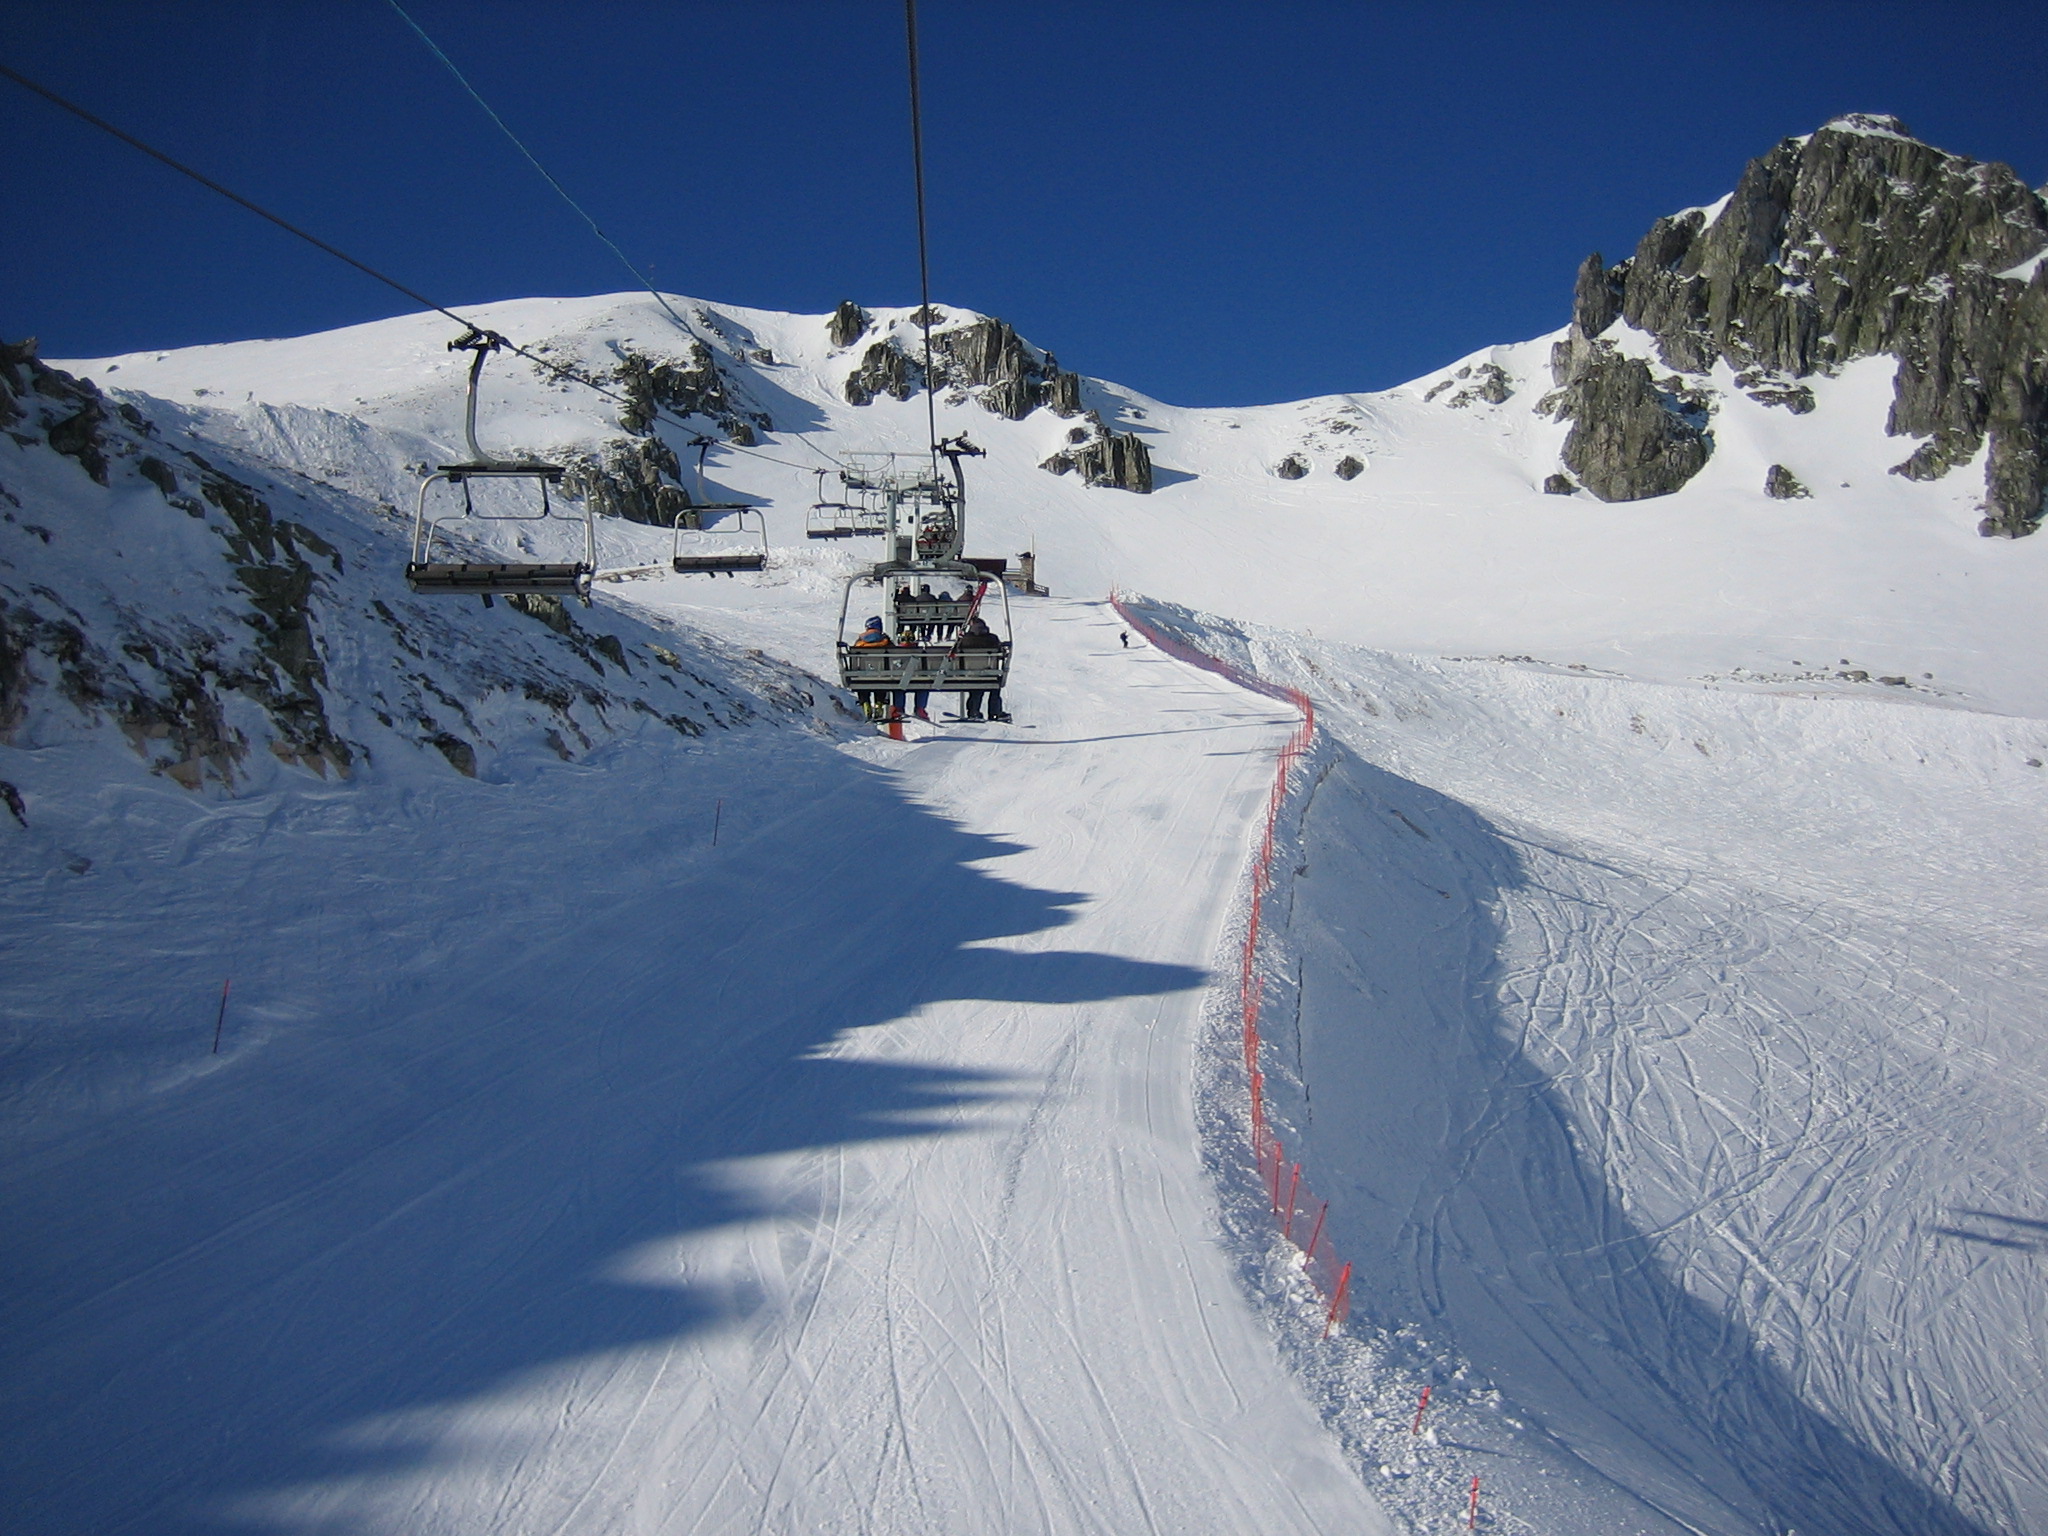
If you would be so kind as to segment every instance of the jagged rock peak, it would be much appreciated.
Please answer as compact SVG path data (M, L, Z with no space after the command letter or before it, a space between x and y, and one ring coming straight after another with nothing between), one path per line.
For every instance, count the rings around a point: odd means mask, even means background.
M933 331L930 339L932 383L972 394L986 410L1010 420L1021 420L1042 405L1064 418L1079 415L1083 409L1080 377L1061 368L1051 353L1038 353L999 317L978 317L961 324ZM893 336L872 343L843 387L848 402L863 406L882 393L907 400L923 381L923 369ZM946 318L934 311L936 321Z
M1889 431L1926 440L1899 468L1912 478L1932 477L1974 457L1988 437L1984 531L2014 536L2038 527L2048 493L2048 281L2015 270L2048 247L2048 202L2005 165L1950 154L1915 139L1895 116L1855 112L1833 119L1811 135L1787 139L1748 165L1733 194L1714 210L1693 209L1656 222L1628 261L1606 269L1590 259L1577 276L1572 331L1552 362L1563 385L1593 361L1586 344L1613 323L1612 295L1619 294L1619 317L1654 338L1663 363L1682 374L1703 374L1724 360L1741 375L1770 381L1767 402L1808 409L1811 396L1789 382L1880 353L1899 359Z
M837 307L828 322L828 336L833 346L839 349L848 348L868 330L872 322L869 312L850 300L844 300Z

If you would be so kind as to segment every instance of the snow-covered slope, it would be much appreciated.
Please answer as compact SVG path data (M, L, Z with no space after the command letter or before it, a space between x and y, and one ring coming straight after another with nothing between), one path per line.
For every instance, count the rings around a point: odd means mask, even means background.
M25 795L11 860L7 1199L15 1228L5 1406L29 1529L528 1530L1433 1530L1461 1517L1470 1475L1503 1531L2042 1531L2039 1294L2042 928L2044 540L1979 540L1968 480L1890 476L1888 361L1850 363L1795 417L1719 380L1713 459L1676 495L1624 505L1543 493L1566 427L1542 411L1552 338L1487 350L1403 389L1251 409L1192 410L1084 379L1076 414L991 412L978 384L943 392L938 424L989 449L971 468L970 551L1035 554L1054 599L1018 600L1017 726L900 744L851 733L825 687L842 580L875 550L804 539L815 474L848 453L922 445L924 402L846 386L908 314L876 311L856 347L814 317L617 296L485 305L476 319L619 390L657 374L704 407L683 427L502 357L486 373L485 446L644 468L685 489L701 428L710 498L761 502L773 548L764 574L716 581L665 574L666 531L604 518L595 609L415 598L398 576L418 468L461 457L462 367L444 317L75 365L134 415L100 414L104 479L47 441L84 397L44 406L8 460L7 578L31 677L0 772ZM1164 619L1314 694L1328 738L1299 791L1274 986L1299 1004L1273 1093L1357 1271L1353 1326L1331 1342L1299 1304L1227 1127L1241 1089L1202 1012L1283 711L1118 638L1100 598L1114 585L1182 603ZM1104 430L1145 442L1156 488L1141 496L1039 466ZM472 548L568 557L568 524L480 527ZM99 694L65 695L62 623L90 641ZM1810 499L1766 498L1767 465L1795 466ZM1422 1384L1443 1417L1406 1434Z
M1205 646L1314 693L1327 738L1287 821L1268 1014L1285 1020L1265 1060L1274 1125L1331 1199L1330 1237L1358 1265L1354 1309L1380 1325L1347 1360L1308 1343L1304 1363L1362 1456L1414 1478L1479 1467L1517 1513L1549 1507L1548 1530L2036 1531L2048 1517L2048 1341L2038 1300L2048 1053L2039 1035L2048 908L2048 723L1850 699L1796 700L1376 653L1167 613ZM1562 1445L1645 1507L1562 1519L1545 1445ZM1407 1431L1419 1384L1435 1380L1442 1439L1486 1446L1485 1456L1412 1458ZM1268 1233L1258 1192L1243 1229Z
M1073 423L1044 409L1008 422L959 389L941 397L940 431L968 433L990 453L975 469L974 544L989 554L1038 545L1055 590L1099 592L1118 582L1212 611L1400 651L1533 657L1669 681L1744 677L1809 692L1883 691L1876 677L1901 676L1965 707L2048 715L2048 681L2013 658L2044 653L2048 616L2035 596L2048 579L2048 542L1981 540L1971 475L1918 483L1887 472L1907 447L1885 433L1894 363L1873 357L1809 382L1817 407L1804 415L1760 403L1718 373L1714 456L1676 495L1620 505L1542 493L1567 428L1535 408L1551 389L1551 337L1486 351L1395 391L1241 409L1175 408L1113 383L1085 380L1082 399L1109 427L1142 437L1159 472L1150 496L1089 487L1037 467L1064 446ZM445 352L454 327L425 315L297 340L243 343L73 365L105 385L179 403L207 433L286 452L291 462L408 509L413 463L459 451L462 355ZM710 451L710 494L766 502L772 542L802 550L803 513L833 452L917 448L925 431L922 399L848 405L842 389L854 352L831 346L826 317L781 315L674 298L696 333L686 338L651 297L619 296L487 305L476 316L521 343L613 371L624 353L685 364L701 340L737 393L777 423L756 456L726 445ZM486 444L556 452L618 436L618 404L511 360L492 367ZM1766 467L1790 463L1813 495L1786 502L1763 494ZM619 537L605 558L627 565L657 545ZM1507 397L1488 401L1472 380L1491 364ZM690 461L689 432L664 423L655 429ZM1290 481L1274 472L1297 454L1310 472ZM1367 466L1349 481L1334 472L1347 456ZM953 327L980 318L947 308ZM903 317L876 311L878 329Z

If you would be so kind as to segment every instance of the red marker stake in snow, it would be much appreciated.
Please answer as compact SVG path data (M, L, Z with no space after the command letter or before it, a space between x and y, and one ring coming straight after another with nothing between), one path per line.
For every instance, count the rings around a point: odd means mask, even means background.
M1468 1511L1468 1530L1476 1529L1476 1522L1478 1510L1480 1479L1476 1474L1471 1481L1469 1506Z
M1417 1411L1410 1434L1419 1434L1423 1419L1430 1399L1431 1389L1430 1385L1425 1385L1422 1390Z
M224 980L219 1008L217 1015L216 1029L211 1054L218 1054L220 1048L231 983L231 978Z
M1342 1267L1333 1294L1327 1316L1324 1338L1328 1338L1348 1312L1348 1295L1352 1269L1351 1263L1347 1261Z
M1305 1266L1313 1262L1328 1209L1328 1202L1324 1201L1319 1210L1304 1257Z

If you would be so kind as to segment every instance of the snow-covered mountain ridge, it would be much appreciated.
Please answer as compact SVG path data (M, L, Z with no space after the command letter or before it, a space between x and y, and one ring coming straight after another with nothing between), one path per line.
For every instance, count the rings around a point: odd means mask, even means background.
M1735 325L1680 371L1651 309L1476 353L1401 388L1252 408L1181 408L1069 370L992 317L940 306L938 427L987 447L969 467L971 552L1034 551L1053 598L1016 598L1015 726L856 732L826 685L843 585L876 547L807 540L804 511L848 453L924 446L915 315L848 304L826 317L621 294L476 306L475 318L609 391L500 355L485 371L483 445L553 459L599 518L595 606L412 595L400 570L421 468L463 458L463 359L445 316L52 367L10 348L0 461L0 775L22 798L5 840L3 1037L10 1316L0 1391L23 1529L924 1532L1428 1532L1463 1520L1469 1478L1484 1475L1483 1527L1568 1535L1961 1536L2048 1531L2048 1391L2039 1302L2048 845L2048 542L1976 536L2002 415L1946 477L1897 475L1901 359L1848 346L1760 376ZM1098 597L1115 585L1202 645L1315 696L1325 733L1287 808L1269 913L1269 1104L1356 1273L1351 1325L1329 1340L1245 1160L1231 1021L1204 1014L1283 712L1119 635ZM669 521L702 499L759 505L772 547L763 573L721 581L671 574ZM474 553L558 560L581 549L578 520L466 529ZM1588 439L1661 495L1609 502L1552 481Z

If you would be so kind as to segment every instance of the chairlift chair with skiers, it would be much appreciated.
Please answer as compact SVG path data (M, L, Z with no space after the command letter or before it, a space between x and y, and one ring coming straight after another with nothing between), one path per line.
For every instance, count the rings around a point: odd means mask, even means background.
M488 604L495 594L573 594L587 601L596 564L594 511L587 501L580 514L558 506L550 492L559 487L565 467L540 461L498 459L484 452L476 436L479 384L485 361L505 340L495 333L472 329L448 347L474 353L468 376L465 429L470 461L441 466L421 483L410 558L405 572L408 585L416 592L479 594ZM534 522L577 519L583 524L583 560L572 562L484 562L434 558L437 540L445 545L452 526L474 521ZM458 503L436 487L460 490ZM482 487L507 487L506 493L487 489L479 496Z
M951 467L948 477L922 456L905 465L864 468L865 478L887 497L887 557L845 583L837 645L841 684L858 695L903 692L978 692L1004 688L1008 680L1013 639L1007 586L959 554L965 531L965 488L960 459L982 453L961 436L936 445ZM880 588L876 605L888 646L863 644L847 635L854 594L864 583ZM942 599L920 595L935 582L962 587L962 596ZM977 621L989 627L989 639L975 644L968 633ZM985 601L992 590L999 597L994 609Z

